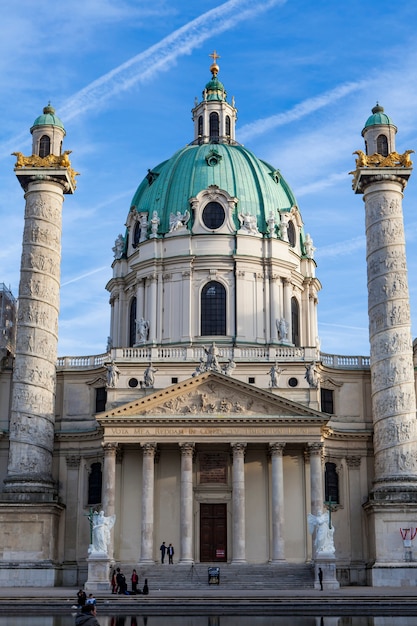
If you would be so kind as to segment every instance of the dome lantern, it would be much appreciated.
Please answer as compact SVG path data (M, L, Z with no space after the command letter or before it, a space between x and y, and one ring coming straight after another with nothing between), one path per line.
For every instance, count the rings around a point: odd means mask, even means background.
M210 67L212 78L206 85L202 93L202 100L200 104L196 98L195 106L192 110L194 126L194 137L193 144L214 143L224 143L235 144L235 125L237 117L237 110L234 106L233 98L231 105L227 101L227 94L224 86L218 78L218 74L220 69L216 59L220 58L215 50L210 56L214 59Z

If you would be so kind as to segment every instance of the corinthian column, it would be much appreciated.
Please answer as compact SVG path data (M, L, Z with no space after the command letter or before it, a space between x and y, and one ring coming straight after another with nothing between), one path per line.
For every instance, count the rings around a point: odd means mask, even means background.
M284 495L283 472L283 451L285 447L285 443L274 443L269 446L272 462L272 562L275 563L285 561L285 548L283 532L284 522Z
M181 542L180 561L185 564L193 562L193 548L192 544L193 538L193 480L192 465L194 449L194 443L185 443L180 444L181 454L181 481L180 504L180 520Z
M141 532L141 554L140 563L153 563L153 544L154 522L154 458L157 447L157 443L147 443L142 445L143 453L142 492L142 509Z
M233 552L232 563L246 563L245 526L245 488L244 465L244 457L247 443L236 443L231 445L233 453L232 484L233 525L233 541L232 539Z

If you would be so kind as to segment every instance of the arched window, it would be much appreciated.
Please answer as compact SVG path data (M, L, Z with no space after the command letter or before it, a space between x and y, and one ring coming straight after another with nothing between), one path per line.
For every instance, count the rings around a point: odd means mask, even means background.
M339 490L338 475L336 470L336 466L334 463L326 462L325 465L325 501L334 504L339 504Z
M136 222L135 224L132 245L135 249L139 243L140 239L141 231L141 227L140 222Z
M377 153L381 154L383 156L387 156L388 154L388 141L386 136L384 135L379 135L377 138Z
M289 221L288 226L288 239L291 247L295 247L296 243L296 233L294 225L292 221Z
M198 119L198 136L201 137L203 136L203 116L200 115Z
M133 346L136 342L136 326L137 304L137 300L135 296L131 301L130 305L129 320L129 347Z
M50 137L46 135L43 135L40 140L39 147L39 155L42 159L50 154Z
M229 137L230 137L231 131L231 123L230 116L227 115L226 118L225 122L225 126L226 136Z
M93 505L100 504L102 496L102 470L100 462L94 462L91 466L90 472L88 478L88 504Z
M216 281L211 281L204 286L201 295L201 336L222 335L226 335L226 291L224 286L220 283Z
M297 300L294 296L291 300L291 310L292 332L292 341L293 345L298 346L300 345L299 328L299 305Z
M214 112L213 111L210 115L209 120L210 127L209 131L210 139L211 142L218 142L219 138L219 117L218 113Z

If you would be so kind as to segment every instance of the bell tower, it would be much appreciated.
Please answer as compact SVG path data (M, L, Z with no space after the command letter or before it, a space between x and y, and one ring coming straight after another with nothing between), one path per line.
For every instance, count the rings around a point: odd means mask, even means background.
M66 129L49 104L31 127L33 140L31 157L16 152L15 173L24 191L26 202L20 275L19 298L11 414L9 430L10 443L7 475L4 481L4 490L0 497L0 511L1 519L0 542L4 547L1 569L7 569L7 554L14 555L10 560L24 562L26 584L39 586L39 577L47 584L55 584L53 565L57 558L58 519L62 508L58 501L57 487L52 474L52 463L54 440L55 396L60 280L62 209L64 195L75 191L75 175L68 157L69 151L61 152ZM45 563L46 572L40 574L39 561ZM33 541L40 543L33 548Z
M366 154L358 149L353 182L354 193L364 194L367 256L369 333L371 356L371 381L374 436L374 482L365 507L369 520L373 565L370 583L375 586L394 584L406 576L410 584L417 584L417 568L410 568L410 563L405 564L400 529L415 524L417 509L417 424L409 298L402 204L403 192L412 171L410 151L398 155L395 146L396 128L381 106L377 105L368 119L362 132L366 147Z

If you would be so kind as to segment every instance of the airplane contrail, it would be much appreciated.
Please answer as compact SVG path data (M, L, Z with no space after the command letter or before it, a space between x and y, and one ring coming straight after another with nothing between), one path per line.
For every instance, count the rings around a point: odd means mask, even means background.
M287 0L270 0L255 3L251 0L230 0L206 12L175 31L160 41L94 81L75 94L64 104L59 107L59 113L66 121L90 109L97 109L99 105L104 103L119 93L129 89L136 84L146 82L158 72L166 70L175 62L178 57L191 53L194 48L200 47L208 38L235 27L238 23L266 11L275 6L284 4Z
M241 127L239 133L239 139L246 141L262 134L266 132L270 132L271 128L275 128L297 120L309 114L333 103L351 93L359 90L365 87L369 87L370 80L363 80L361 81L351 82L340 85L320 95L305 100L297 104L290 110L257 120Z

